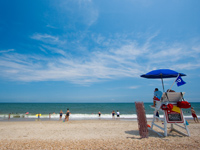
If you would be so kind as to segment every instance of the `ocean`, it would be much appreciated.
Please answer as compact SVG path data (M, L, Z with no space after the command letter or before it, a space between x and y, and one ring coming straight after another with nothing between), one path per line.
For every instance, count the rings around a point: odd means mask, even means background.
M61 109L65 114L67 110L68 107L71 113L70 118L72 120L78 120L99 119L98 114L99 110L101 113L101 119L112 119L112 115L111 114L113 110L117 113L117 109L120 113L120 119L126 119L128 120L137 119L136 111L135 107L135 103L131 103L0 103L0 120L4 120L8 118L8 114L10 113L10 119L15 118L15 119L19 118L23 118L30 119L37 118L36 114L41 114L41 119L44 118L49 119L49 114L51 114L51 119L59 120L59 113ZM154 109L151 108L152 103L144 103L145 110L147 118L148 119L153 117L153 113ZM196 112L197 115L200 116L200 103L191 103L192 106ZM190 109L183 109L184 116L191 118L191 114ZM29 112L28 116L26 113ZM160 115L162 116L162 112ZM64 114L63 117L64 119Z

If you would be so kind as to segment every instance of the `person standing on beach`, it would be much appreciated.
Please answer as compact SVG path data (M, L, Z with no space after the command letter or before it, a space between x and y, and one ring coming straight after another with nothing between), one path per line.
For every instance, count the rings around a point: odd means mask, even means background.
M101 112L99 110L98 114L100 118L101 115Z
M37 114L38 118L38 122L40 119L41 114L39 113Z
M115 111L113 109L112 114L112 118L115 118Z
M154 92L153 103L152 107L155 107L156 103L156 101L160 101L160 100L162 96L162 92L157 89L159 88L155 88Z
M195 122L199 122L195 111L193 107L191 107L191 111L193 118Z
M120 113L117 109L117 117L120 117Z
M63 112L64 111L60 110L60 121L62 118Z
M68 110L70 109L67 109L66 116L65 120L69 121L69 115L72 113Z

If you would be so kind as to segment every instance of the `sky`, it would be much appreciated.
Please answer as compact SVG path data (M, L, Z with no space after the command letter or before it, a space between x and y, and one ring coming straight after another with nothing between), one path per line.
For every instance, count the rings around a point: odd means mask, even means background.
M6 1L0 1L0 102L55 102L59 103L88 102L94 103L104 102L108 103L119 102L133 102L137 101L152 102L153 92L156 87L162 91L161 79L148 79L142 78L139 76L155 69L170 69L188 75L182 78L187 84L177 87L175 83L172 88L178 92L185 92L185 99L191 102L200 102L200 94L199 90L200 80L200 1L198 0L128 0L60 0L37 0L33 1L29 0L24 0L12 1L8 0ZM175 79L164 79L165 89L169 89L173 83Z

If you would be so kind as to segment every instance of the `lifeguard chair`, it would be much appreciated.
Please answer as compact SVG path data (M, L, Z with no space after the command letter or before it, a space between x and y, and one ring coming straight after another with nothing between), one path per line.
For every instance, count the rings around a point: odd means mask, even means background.
M185 135L190 136L190 134L186 124L186 120L185 119L181 108L185 108L184 107L176 106L182 102L184 103L183 95L186 93L178 92L165 92L163 80L165 78L176 78L176 79L172 85L172 87L174 83L177 82L177 85L181 83L182 83L181 76L186 76L185 74L181 73L168 69L157 69L159 70L154 70L140 76L149 79L161 79L162 83L163 90L163 94L160 100L156 102L156 107L154 107L150 106L155 110L154 113L152 122L151 127L148 128L161 136L163 136L163 135L154 130L154 126L158 127L159 128L164 131L164 136L168 136L167 135L167 125L170 124L171 124L171 130L178 132ZM174 128L174 124L175 125L187 131L187 134L184 133ZM161 126L155 123L156 118L157 119L163 121L163 123L164 127ZM157 117L156 115L157 111L163 112L164 115L163 118ZM171 86L170 90L172 88Z
M161 98L161 100L156 102L156 107L154 107L150 106L155 110L154 112L153 119L151 124L151 128L150 126L149 129L157 133L158 135L163 136L163 135L154 130L154 126L158 127L159 128L164 131L164 136L167 136L167 125L170 124L171 124L171 131L175 131L181 134L188 136L190 136L190 133L188 128L186 124L186 120L185 119L181 108L177 107L177 103L183 101L184 101L183 95L184 97L185 92L164 92ZM175 125L180 128L185 129L187 132L187 134L184 133L174 128L174 124ZM163 121L163 123L164 127L161 126L155 123L156 118L157 119ZM156 111L163 112L163 118L156 116ZM166 109L168 108L165 107L169 106L170 103L173 108ZM162 107L164 106L165 108L163 109Z

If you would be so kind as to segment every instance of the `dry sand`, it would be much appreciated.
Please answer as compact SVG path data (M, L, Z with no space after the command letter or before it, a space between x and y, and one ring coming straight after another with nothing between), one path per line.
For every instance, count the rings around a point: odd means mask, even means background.
M93 120L71 121L67 122L57 121L42 121L10 122L0 122L0 149L55 149L119 149L123 150L130 149L189 149L200 149L200 123L195 123L192 121L189 122L189 128L191 135L190 137L184 136L177 133L173 131L169 133L169 136L160 138L155 132L149 131L149 138L141 139L138 130L138 125L136 121L122 121L117 119L115 120ZM156 131L160 131L159 129Z

